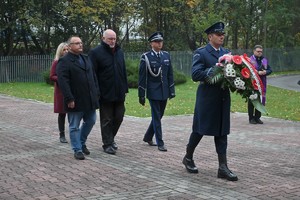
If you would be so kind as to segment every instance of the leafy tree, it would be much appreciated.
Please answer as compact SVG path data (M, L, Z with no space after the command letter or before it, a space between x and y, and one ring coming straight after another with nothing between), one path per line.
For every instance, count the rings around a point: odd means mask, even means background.
M225 46L232 49L251 48L258 43L262 44L265 48L278 47L295 47L300 45L300 26L299 21L300 1L290 0L248 0L244 1L228 0L114 0L95 0L91 1L85 0L1 0L0 5L0 55L29 54L35 53L48 54L54 51L59 43L66 40L70 35L80 35L85 45L85 52L98 43L100 37L105 29L110 28L117 32L118 42L128 51L142 51L149 48L147 38L155 31L162 31L165 36L165 50L193 50L205 44L207 39L204 30L213 23L219 21L225 22L226 28Z
M295 38L300 32L300 24L299 20L300 16L300 1L288 0L283 1L277 0L269 0L268 6L268 10L266 18L267 25L266 44L265 46L272 47L276 46L277 47L291 47L296 46L296 42Z
M21 0L17 0L13 2L9 1L1 1L0 8L0 14L1 12L0 21L1 28L0 31L0 53L3 55L11 55L16 48L17 46L16 44L20 41L20 37L21 33L20 28L20 16L22 16L24 12L24 8L25 2Z

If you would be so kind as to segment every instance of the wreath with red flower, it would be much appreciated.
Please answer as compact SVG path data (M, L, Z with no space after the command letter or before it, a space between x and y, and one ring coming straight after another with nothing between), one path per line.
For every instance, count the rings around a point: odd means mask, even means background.
M207 79L208 84L221 84L221 87L228 87L231 92L235 92L240 95L248 101L251 101L254 106L258 110L262 113L267 114L267 112L264 106L261 102L261 99L263 95L263 85L261 80L254 66L251 64L250 59L246 54L242 55L237 55L225 54L219 58L218 63L213 67L212 74Z

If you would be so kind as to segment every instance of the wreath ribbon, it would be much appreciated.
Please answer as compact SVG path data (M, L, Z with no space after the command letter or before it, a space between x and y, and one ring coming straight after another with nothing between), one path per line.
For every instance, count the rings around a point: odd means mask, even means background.
M261 102L264 95L265 95L264 92L263 88L264 88L263 84L258 74L256 69L251 63L249 58L245 55L244 55L242 56L241 57L243 62L247 67L249 70L251 74L251 78L252 76L256 83L257 88L258 86L258 91L259 91L261 95L260 96Z

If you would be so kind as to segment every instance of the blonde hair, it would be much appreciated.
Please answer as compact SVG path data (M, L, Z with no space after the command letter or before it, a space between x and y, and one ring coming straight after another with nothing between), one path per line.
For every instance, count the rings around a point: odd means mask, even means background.
M57 48L54 60L58 60L61 56L62 58L64 47L68 45L66 42L62 42L62 44L61 42Z

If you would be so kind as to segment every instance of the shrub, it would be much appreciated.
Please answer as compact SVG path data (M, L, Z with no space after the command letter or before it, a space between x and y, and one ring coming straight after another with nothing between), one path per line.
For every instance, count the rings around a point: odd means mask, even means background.
M126 60L127 75L129 88L137 88L138 86L138 78L139 68L138 70L140 60L128 60L130 59ZM173 73L175 85L177 85L185 83L187 80L186 76L181 72L180 72L177 70L175 68Z
M138 88L138 78L139 68L138 70L139 64L139 60L135 59L136 60L128 59L124 62L126 62L127 74L128 84L129 88ZM187 80L186 76L181 72L177 71L179 70L174 69L174 73L173 71L175 85L177 85L185 83ZM51 69L47 70L42 73L43 77L43 78L47 84L52 85L54 85L54 82L50 80L49 75L50 77L50 70Z
M175 69L174 68L174 72L173 73L175 85L177 85L182 84L187 82L187 78L185 74Z
M50 81L50 69L45 71L42 73L43 78L47 84L52 85L54 85L54 83L51 79Z
M138 86L138 72L139 60L131 60L127 59L126 62L127 76L128 84L129 88L137 88Z

